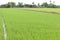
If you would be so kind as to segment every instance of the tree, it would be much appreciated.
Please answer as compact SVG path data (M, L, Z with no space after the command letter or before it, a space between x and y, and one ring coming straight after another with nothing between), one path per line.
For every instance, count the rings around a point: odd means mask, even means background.
M7 8L7 4L2 4L1 6L0 4L0 8Z
M25 4L24 7L26 7L30 8L31 5L29 4Z
M37 7L35 3L33 2L32 1L32 6L33 8Z
M46 2L45 2L40 6L44 7L48 7L48 3Z
M40 3L38 3L38 6L40 6Z
M47 6L50 8L56 8L57 6L51 3Z
M33 3L32 1L32 5L35 5L34 1Z
M52 1L50 0L50 5Z
M38 3L38 7L40 7L40 3Z
M18 2L18 7L23 7L23 3Z
M12 8L16 6L17 5L13 2L8 2L7 7L8 7Z

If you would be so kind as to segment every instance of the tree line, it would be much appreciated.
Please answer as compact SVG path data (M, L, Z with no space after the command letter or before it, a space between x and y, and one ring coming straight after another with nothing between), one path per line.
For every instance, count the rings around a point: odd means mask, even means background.
M41 8L39 7L44 8L60 8L60 6L56 5L53 3L48 4L47 2L42 3L41 6L38 2L37 6L33 1L32 4L25 4L18 2L17 6L15 2L7 2L9 3L0 5L0 8Z

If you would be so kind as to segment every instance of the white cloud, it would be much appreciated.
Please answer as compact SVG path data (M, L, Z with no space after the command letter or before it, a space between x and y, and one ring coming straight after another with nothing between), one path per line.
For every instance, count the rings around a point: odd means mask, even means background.
M8 2L12 2L11 1L18 3L16 2L21 2L31 4L33 2L35 2L35 4L40 3L40 4L44 2L48 2L48 4L50 0L0 0L0 4L4 4ZM51 0L56 2L55 3L55 4L60 5L60 0Z

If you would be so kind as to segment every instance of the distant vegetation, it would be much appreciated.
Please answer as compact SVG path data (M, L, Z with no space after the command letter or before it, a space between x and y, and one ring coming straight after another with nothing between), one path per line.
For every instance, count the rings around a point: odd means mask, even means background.
M32 4L25 4L18 2L17 6L15 2L9 2L6 4L4 4L0 5L0 8L42 8L40 7L45 8L60 8L60 6L54 4L54 3L55 2L51 3L51 0L49 5L47 2L42 3L41 6L38 2L37 6L33 1Z

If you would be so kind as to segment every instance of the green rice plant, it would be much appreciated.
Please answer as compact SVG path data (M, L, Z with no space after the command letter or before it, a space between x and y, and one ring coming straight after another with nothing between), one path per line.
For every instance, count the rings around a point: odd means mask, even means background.
M3 33L2 21L1 15L0 17L0 40L3 40L4 37L2 36L4 36Z

